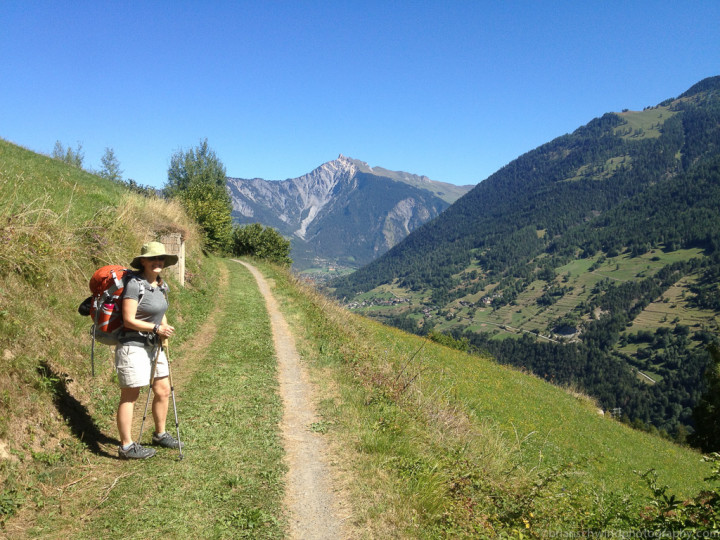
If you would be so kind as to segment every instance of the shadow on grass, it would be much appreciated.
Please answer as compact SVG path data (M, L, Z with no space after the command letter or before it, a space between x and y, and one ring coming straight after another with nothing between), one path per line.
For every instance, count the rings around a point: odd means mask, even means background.
M47 362L43 361L38 368L39 374L47 381L53 395L53 401L56 408L65 420L73 435L81 441L95 454L110 458L117 459L117 455L108 453L101 445L106 444L117 446L120 441L104 434L96 424L85 406L74 397L68 390L65 376L55 372Z

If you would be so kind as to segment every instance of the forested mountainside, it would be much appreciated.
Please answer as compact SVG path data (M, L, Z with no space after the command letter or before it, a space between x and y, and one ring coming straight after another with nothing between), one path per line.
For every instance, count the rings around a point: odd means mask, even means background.
M708 360L705 344L717 338L720 297L717 280L720 268L720 76L700 82L681 95L644 110L607 114L516 159L484 181L433 221L418 229L378 260L333 284L334 295L350 299L350 305L393 324L422 334L433 330L451 332L493 353L501 361L531 368L536 374L563 384L577 384L600 400L602 405L641 424L650 423L680 437L693 426L692 410L702 391L702 375Z
M258 223L275 228L291 239L294 268L300 270L312 267L337 266L356 268L368 263L395 245L414 229L436 216L462 195L468 192L472 186L456 186L431 180L427 177L369 167L366 163L340 155L337 159L324 164L306 175L282 181L255 179L228 178L228 187L232 200L234 221L241 224Z

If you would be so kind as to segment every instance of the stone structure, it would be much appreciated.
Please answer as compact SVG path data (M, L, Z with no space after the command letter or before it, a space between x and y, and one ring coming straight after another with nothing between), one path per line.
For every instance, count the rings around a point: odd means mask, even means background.
M180 286L184 286L185 268L185 243L181 233L176 232L166 234L160 237L160 241L164 244L167 254L178 255L178 264L167 268L166 272L174 276Z

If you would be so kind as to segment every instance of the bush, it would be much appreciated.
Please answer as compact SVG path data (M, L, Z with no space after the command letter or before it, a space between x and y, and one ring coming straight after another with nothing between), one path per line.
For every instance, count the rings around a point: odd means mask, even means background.
M470 347L469 339L466 336L459 339L456 339L452 336L435 331L432 331L426 335L431 340L442 345L464 352L468 352Z
M668 493L668 486L657 484L657 474L653 469L641 475L652 492L651 504L646 508L645 519L640 521L637 525L651 526L654 531L670 536L668 533L678 531L717 531L720 526L720 490L717 486L703 491L692 498L685 500L680 499L676 496ZM712 482L720 481L720 454L713 453L703 458L713 464L713 472L705 481Z
M233 231L232 253L239 256L248 255L278 263L288 265L292 263L290 256L290 241L286 239L276 230L270 227L264 227L258 223L244 226L236 226Z

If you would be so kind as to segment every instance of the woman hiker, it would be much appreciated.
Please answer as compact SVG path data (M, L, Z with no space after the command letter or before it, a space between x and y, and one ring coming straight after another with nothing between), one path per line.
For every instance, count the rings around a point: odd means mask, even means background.
M158 350L161 341L173 336L174 328L167 323L166 312L168 308L167 297L167 286L160 275L164 268L178 263L178 256L166 254L164 245L159 242L149 242L142 246L141 253L131 261L131 266L139 271L134 278L130 278L125 287L122 303L122 310L124 326L119 337L119 344L116 349L115 361L121 393L117 414L117 422L121 443L118 451L120 459L145 459L155 455L155 449L143 447L132 439L131 432L134 408L142 387L149 384L151 377L151 367L157 353L156 365L152 387L153 393L152 414L155 426L152 441L154 445L170 448L178 448L179 441L164 430L171 390L168 379L169 371L167 357L162 349Z

